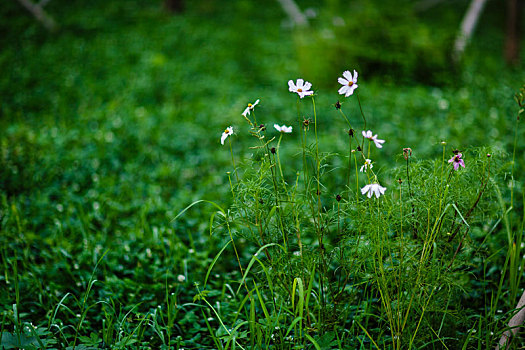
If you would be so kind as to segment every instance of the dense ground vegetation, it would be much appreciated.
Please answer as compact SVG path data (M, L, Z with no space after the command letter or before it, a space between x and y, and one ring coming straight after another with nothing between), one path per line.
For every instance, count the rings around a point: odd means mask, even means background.
M397 249L406 235L407 265L389 262L394 267L423 268L427 279L411 280L408 274L403 283L427 286L405 332L401 347L493 348L521 294L523 211L524 130L515 124L519 108L512 97L525 82L523 66L509 68L502 61L504 15L496 1L490 4L461 65L449 63L450 46L467 2L443 3L431 11L415 12L411 2L377 2L309 1L300 5L312 16L310 29L294 30L275 0L263 6L251 1L190 1L182 14L166 13L160 1L93 1L88 4L54 0L46 7L61 26L55 33L46 32L17 2L6 2L0 9L0 97L0 281L1 341L4 348L171 348L270 347L373 348L394 347L398 342L391 333L386 310L409 310L410 297L386 302L380 291L400 291L398 279L371 279L377 243L393 239L381 249ZM357 243L350 231L374 232L373 227L385 227L368 248L355 253L355 259L329 263L326 270L336 276L340 262L365 289L353 284L345 297L321 300L314 291L324 290L312 269L302 269L292 248L268 271L270 262L256 263L244 284L226 226L230 216L243 223L234 233L240 264L246 268L262 245L247 234L249 220L263 210L287 220L299 217L307 223L308 210L284 207L282 212L269 206L253 209L247 204L255 185L253 179L265 169L264 156L250 148L255 143L241 114L247 103L260 99L256 116L270 128L273 123L294 125L294 133L286 135L279 150L289 184L303 165L296 98L288 92L287 80L301 77L315 84L320 151L324 157L323 200L328 230L338 231L339 215L361 219L340 221L349 234L326 242L333 258L342 246L352 249ZM370 127L387 141L375 167L391 193L406 187L404 148L411 147L412 204L406 203L410 216L397 217L399 198L385 195L383 218L371 217L347 198L348 126L333 105L340 99L347 117L362 128L359 104L337 94L337 78L346 68L359 70L359 96ZM436 238L429 259L420 266L412 258L422 250L410 227L427 228L427 218L439 218L443 208L431 200L441 196L444 169L453 149L462 150L467 166L461 176L453 177L457 192L452 195L443 229L453 233L471 207L483 185L487 189L468 220L472 228L450 243L447 236ZM294 320L285 290L292 287L295 277L301 277L305 293L313 290L312 307L325 322L320 326L310 319L295 321L306 326L305 332L293 330L297 341L286 332ZM231 197L232 166L230 148L220 144L220 135L229 124L241 132L231 137L241 180L234 186L244 197ZM305 260L319 267L314 231L305 235ZM301 101L301 114L314 119L309 102ZM260 198L265 205L275 199L271 193ZM268 280L277 282L275 291L266 290ZM266 238L278 242L278 228ZM491 153L491 173L487 173L487 153ZM199 200L211 201L198 203L177 217L183 209ZM263 311L265 302L274 298L273 307ZM281 247L271 246L270 254L279 255ZM340 211L334 196L343 195ZM329 318L328 314L344 315L345 320ZM455 254L462 235L464 248ZM272 173L265 172L271 187Z

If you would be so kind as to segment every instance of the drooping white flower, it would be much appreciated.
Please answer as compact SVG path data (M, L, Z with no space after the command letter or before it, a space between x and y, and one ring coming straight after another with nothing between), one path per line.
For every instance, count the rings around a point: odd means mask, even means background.
M244 111L243 111L242 115L245 117L250 114L251 111L254 110L255 107L259 102L261 100L257 99L253 104L249 103L248 104Z
M381 196L380 195L384 194L386 190L386 188L377 183L372 183L374 184L369 184L365 186L361 189L361 191L364 196L366 193L368 198L371 198L374 193L377 199Z
M221 139L221 143L223 146L226 139L226 138L234 133L233 128L234 127L230 126L229 127L225 129L225 130L222 134Z
M360 172L364 172L370 168L371 170L373 167L373 165L371 160L369 159L365 159L365 161L361 168L360 167Z
M344 95L347 97L351 96L356 88L358 87L357 82L358 74L354 69L354 73L353 77L351 72L347 70L347 71L343 72L343 77L338 77L338 82L342 85L343 85L338 91L339 94Z
M382 144L386 141L377 138L377 134L375 135L374 136L371 130L367 130L369 131L362 131L362 133L363 137L368 139L374 142L374 143L377 148L381 148L383 147Z
M306 82L302 79L297 79L297 82L294 84L293 80L289 80L288 84L289 86L289 91L297 93L302 99L305 96L309 96L313 94L313 91L308 90L312 87L311 83L306 81Z
M291 133L292 131L292 126L288 126L284 125L280 126L278 124L274 124L274 128L278 130L279 132L286 133Z

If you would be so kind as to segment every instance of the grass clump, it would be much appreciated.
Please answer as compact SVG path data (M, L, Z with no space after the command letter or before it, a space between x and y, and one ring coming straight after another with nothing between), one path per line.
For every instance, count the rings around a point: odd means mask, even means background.
M453 149L444 141L437 145L441 150L441 157L433 160L417 159L417 149L404 148L398 151L399 165L393 168L381 165L381 152L385 141L369 130L357 92L349 91L347 99L359 105L362 117L355 121L347 118L339 101L335 107L348 125L348 131L332 137L348 138L346 153L332 153L323 149L318 137L323 131L323 124L319 124L311 84L290 82L290 91L297 92L297 117L290 127L259 116L254 105L249 105L243 116L247 123L248 135L252 135L251 158L237 159L232 147L235 137L243 138L243 128L228 128L221 139L225 152L230 152L233 167L228 174L232 201L229 209L221 209L210 218L210 234L228 234L224 249L233 249L240 278L232 295L239 299L234 314L218 314L206 289L198 288L196 300L200 300L215 313L220 323L209 329L217 347L276 348L357 348L361 346L381 348L425 348L429 346L456 348L466 346L477 337L472 334L477 322L489 322L487 315L474 315L480 319L474 322L465 313L464 299L479 280L486 278L486 261L491 258L484 244L500 221L501 190L499 184L509 164L507 154L501 150L488 148ZM484 342L492 345L500 334L493 332ZM353 79L339 81L350 86L357 83L357 73ZM519 233L509 241L509 246L520 237Z

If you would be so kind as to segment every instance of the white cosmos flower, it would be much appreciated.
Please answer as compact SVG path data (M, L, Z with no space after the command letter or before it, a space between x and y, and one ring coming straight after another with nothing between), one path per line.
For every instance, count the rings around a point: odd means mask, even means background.
M371 170L373 167L373 165L371 160L369 159L365 159L365 161L363 165L360 169L361 172L363 172L370 168Z
M234 127L230 126L222 133L221 140L221 144L224 145L224 142L228 136L232 135L234 132L233 133L233 128Z
M377 183L372 183L374 184L369 184L365 186L361 189L361 191L364 196L366 193L368 198L371 198L374 193L377 199L381 196L380 195L384 194L386 190L386 188Z
M289 80L288 84L289 86L289 91L297 93L302 99L305 96L309 96L313 94L313 91L308 90L312 87L311 83L306 81L306 82L302 79L297 79L297 81L295 85L293 81L294 80Z
M343 77L338 77L338 82L342 85L343 85L338 91L339 94L344 95L347 97L351 96L356 88L358 87L357 82L358 74L354 69L354 73L353 77L351 72L347 70L347 71L343 72Z
M381 148L383 147L382 144L386 141L377 138L377 134L375 135L374 136L371 130L367 130L369 131L362 131L362 133L363 137L368 139L374 142L377 148Z
M248 104L248 105L243 112L242 114L245 118L248 115L250 115L250 111L254 110L255 107L259 102L261 100L257 99L253 104L249 103Z
M284 125L280 126L278 124L274 124L274 128L278 130L279 132L286 133L291 133L292 131L292 126L288 126Z

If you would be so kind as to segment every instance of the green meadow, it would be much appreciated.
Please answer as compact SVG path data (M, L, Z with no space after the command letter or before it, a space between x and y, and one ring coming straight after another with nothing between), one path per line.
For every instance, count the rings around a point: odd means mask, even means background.
M50 1L44 9L58 23L55 31L47 31L18 1L6 1L0 8L0 308L1 349L494 349L509 327L524 289L524 137L525 73L523 62L509 67L503 58L506 16L503 2L489 1L460 62L451 60L453 42L469 1L442 1L425 10L412 1L296 1L309 23L307 27L294 26L278 1L187 1L182 12L170 13L160 1ZM347 70L358 72L357 89L349 96L340 95L338 78ZM298 97L287 84L301 78L312 84L313 96ZM506 343L507 348L521 348L525 343L520 332ZM361 133L368 130L386 142L379 148ZM273 124L293 126L291 134L277 131ZM367 193L363 187L378 184L387 190ZM230 125L234 131L221 142L221 135ZM257 100L261 101L243 118L243 111ZM374 168L362 166L370 158Z

